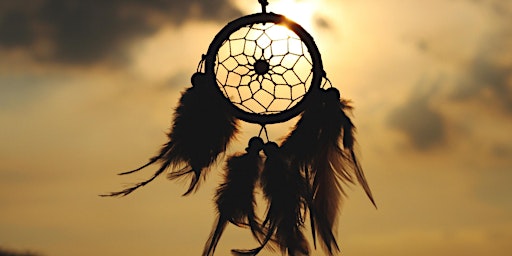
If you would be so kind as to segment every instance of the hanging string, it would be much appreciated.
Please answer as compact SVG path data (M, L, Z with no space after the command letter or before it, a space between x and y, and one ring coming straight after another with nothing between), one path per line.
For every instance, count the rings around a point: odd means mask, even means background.
M265 125L261 125L261 128L259 132L258 137L262 138L261 137L263 132L265 133L265 137L267 142L271 141L269 140L268 131Z
M200 62L198 64L196 72L201 72L203 70L206 57L206 55L204 54L202 54Z
M323 82L321 86L321 88L325 90L329 88L332 88L333 87L332 83L328 77L324 74L323 78Z
M266 0L258 0L258 1L260 4L262 8L262 13L266 13L266 6L268 5L268 1Z

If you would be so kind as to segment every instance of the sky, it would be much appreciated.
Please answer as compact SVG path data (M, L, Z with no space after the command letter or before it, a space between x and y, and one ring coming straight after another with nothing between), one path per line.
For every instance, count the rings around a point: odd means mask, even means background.
M97 0L0 0L0 248L34 252L45 256L85 255L199 255L216 217L212 197L222 175L222 164L213 169L198 193L181 198L187 184L160 179L124 198L104 198L99 196L150 176L152 169L130 177L119 177L116 173L138 167L156 152L165 140L180 93L190 85L190 79L213 37L228 22L238 17L260 11L256 0L105 1ZM342 255L375 256L487 255L506 256L512 249L512 103L512 0L380 0L269 0L268 10L287 15L305 27L313 36L321 53L326 74L344 98L352 99L361 162L379 208L374 208L359 186L351 186L343 205L338 232ZM249 232L228 228L217 249L218 255L228 255L230 248L249 248L255 245ZM228 154L244 149L247 138L256 134L258 128L244 123L241 135ZM293 122L269 127L270 136L276 140L286 134Z

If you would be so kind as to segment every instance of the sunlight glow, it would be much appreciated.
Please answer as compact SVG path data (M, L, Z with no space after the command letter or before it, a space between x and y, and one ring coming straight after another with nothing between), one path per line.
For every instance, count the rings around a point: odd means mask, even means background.
M269 1L269 5L267 7L267 12L271 12L284 15L293 21L297 23L302 26L305 30L310 31L313 29L313 18L318 8L318 1L310 0L275 0L273 1ZM261 5L256 5L252 8L254 12L261 12Z
M272 3L271 10L277 13L281 13L297 23L302 26L308 31L313 29L313 17L315 13L316 9L316 5L313 1L309 1L301 0L303 1L295 0L282 0L275 3Z

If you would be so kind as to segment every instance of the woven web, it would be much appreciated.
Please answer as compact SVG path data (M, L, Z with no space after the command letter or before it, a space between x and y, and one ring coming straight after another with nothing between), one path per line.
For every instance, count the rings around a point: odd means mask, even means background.
M282 112L291 108L301 101L309 90L313 76L313 62L307 47L295 33L286 27L272 23L263 24L259 23L243 27L231 34L229 38L223 42L217 53L216 60L216 75L217 83L224 94L235 106L248 113L265 114L273 114Z

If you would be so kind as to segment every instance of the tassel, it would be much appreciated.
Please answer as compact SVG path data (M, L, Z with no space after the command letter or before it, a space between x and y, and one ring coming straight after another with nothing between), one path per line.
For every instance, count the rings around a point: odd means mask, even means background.
M215 97L215 80L202 73L197 72L192 77L192 87L187 89L182 95L178 106L175 111L173 125L168 137L169 141L164 145L157 156L151 158L148 163L134 170L119 174L126 175L140 170L157 162L161 162L161 166L150 179L146 180L124 190L111 193L105 196L126 196L138 188L147 184L165 171L168 167L182 168L167 175L169 179L186 178L190 180L190 184L187 190L183 195L187 195L196 189L201 178L209 166L213 164L219 155L225 151L227 146L238 131L237 121L227 109L227 102L221 97Z
M233 156L227 160L225 182L218 187L216 195L216 203L218 212L217 223L206 244L203 252L203 256L212 256L228 221L238 226L249 226L254 236L259 237L262 232L257 221L254 208L255 208L254 189L261 170L262 160L259 153L263 147L263 140L258 137L253 137L249 142L249 146L246 150L246 154Z
M232 250L236 255L256 255L262 250L269 241L275 242L283 254L286 252L290 255L309 255L309 246L302 232L304 221L304 211L306 204L304 197L306 186L304 178L299 171L291 169L289 164L281 153L277 144L273 142L268 142L263 149L267 158L261 176L261 183L265 198L268 200L269 204L266 216L262 226L266 233L266 235L260 247L250 250Z
M373 204L375 204L370 190L353 150L355 129L352 122L345 112L352 109L346 100L340 100L339 90L330 88L319 94L321 99L304 111L300 119L292 131L285 139L282 144L283 149L293 165L301 169L307 179L308 187L307 201L310 215L313 240L316 248L316 234L320 237L325 251L330 255L334 255L340 249L333 233L344 192L341 182L353 182L351 171L354 172L359 182L362 186ZM343 148L339 147L342 142Z

